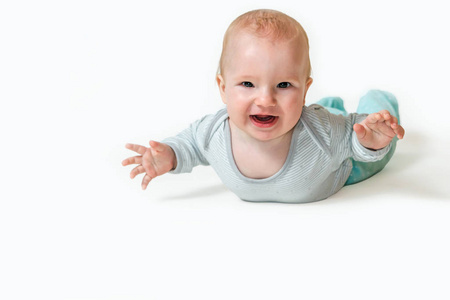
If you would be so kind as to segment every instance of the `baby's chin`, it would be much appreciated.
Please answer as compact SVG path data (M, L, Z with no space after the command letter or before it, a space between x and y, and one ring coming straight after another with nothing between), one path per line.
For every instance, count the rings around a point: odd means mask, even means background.
M247 134L259 142L273 142L285 140L286 137L287 139L288 137L289 141L292 136L293 128L289 130L285 131L281 131L276 126L272 129L273 128L263 128L259 127L255 129L255 128L249 132Z

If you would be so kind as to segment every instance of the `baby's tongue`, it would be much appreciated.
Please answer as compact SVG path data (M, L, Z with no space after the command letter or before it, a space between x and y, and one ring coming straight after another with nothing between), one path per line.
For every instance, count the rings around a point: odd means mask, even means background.
M264 123L265 124L273 122L275 119L275 117L270 115L256 115L252 116L254 120L260 123Z

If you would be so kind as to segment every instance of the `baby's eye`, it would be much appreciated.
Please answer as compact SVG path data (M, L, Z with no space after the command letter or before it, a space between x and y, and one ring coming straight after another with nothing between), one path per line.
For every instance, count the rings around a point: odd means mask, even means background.
M244 87L247 87L250 88L255 86L250 82L247 82L245 81L241 83Z
M277 87L280 88L287 88L291 86L292 85L288 82L282 82L278 84Z

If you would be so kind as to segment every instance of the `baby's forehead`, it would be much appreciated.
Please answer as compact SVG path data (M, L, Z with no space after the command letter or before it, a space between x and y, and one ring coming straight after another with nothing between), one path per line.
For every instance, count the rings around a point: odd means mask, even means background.
M251 66L252 63L263 64L269 66L277 66L287 72L291 67L295 69L291 77L297 76L299 71L301 74L306 73L310 77L309 49L305 42L298 36L293 39L282 39L267 35L266 36L256 35L250 32L241 31L235 34L231 37L225 54L222 58L220 67L222 72L228 69L233 71L245 69L243 65ZM285 70L286 66L283 62L289 63L289 68ZM255 67L257 71L262 69Z
M309 52L309 47L307 41L300 35L289 37L282 37L270 34L262 34L256 33L250 30L242 30L231 33L229 37L229 41L228 45L232 47L241 46L245 47L247 45L254 42L257 43L269 43L275 46L280 45L294 48L299 51L304 51Z

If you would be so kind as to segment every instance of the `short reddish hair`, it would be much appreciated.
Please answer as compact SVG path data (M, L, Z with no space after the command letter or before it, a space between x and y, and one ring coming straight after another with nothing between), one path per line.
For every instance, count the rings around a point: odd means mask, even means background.
M250 11L240 16L233 21L228 28L224 36L222 52L219 64L218 74L222 73L224 69L224 64L228 45L230 40L234 33L240 30L244 30L261 38L269 38L274 41L283 40L290 40L303 37L306 41L307 55L308 55L307 76L311 77L311 66L309 56L309 43L307 35L301 24L291 17L279 11L264 9Z

